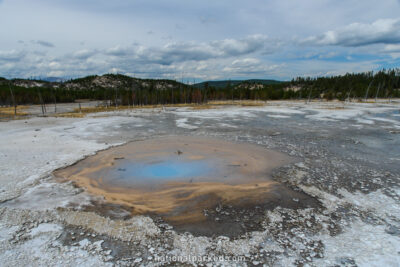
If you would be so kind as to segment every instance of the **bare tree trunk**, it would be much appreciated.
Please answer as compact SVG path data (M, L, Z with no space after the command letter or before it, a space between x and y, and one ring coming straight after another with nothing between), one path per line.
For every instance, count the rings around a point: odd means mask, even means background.
M14 94L12 89L10 85L10 83L7 85L9 85L9 89L11 94L12 99L14 108L14 118L17 114L17 107Z
M115 105L116 109L118 105L117 102L117 89L115 89Z
M131 94L132 102L132 108L133 108L135 104L134 93L134 85L132 80Z
M350 102L350 97L352 90L352 88L351 88L348 94L347 98L347 102Z
M368 93L371 86L373 82L373 80L372 80L369 85L366 92L365 99L365 103L367 101Z
M312 89L311 87L309 94L307 102L307 104L310 103L311 93L312 93Z
M52 94L53 92L54 106L55 109L54 110L54 113L57 113L57 105L55 91L53 88Z
M379 84L377 92L375 98L375 102L377 102L378 95L381 88L381 84ZM384 83L383 82L382 89L384 87Z
M41 104L42 115L44 116L45 114L45 108L42 96L40 90L36 91L38 92L40 104Z

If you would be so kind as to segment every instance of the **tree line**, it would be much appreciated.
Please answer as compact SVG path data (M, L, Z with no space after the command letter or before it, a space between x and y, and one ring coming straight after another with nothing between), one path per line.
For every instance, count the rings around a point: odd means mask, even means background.
M12 106L30 104L41 104L73 102L82 99L103 101L109 105L131 105L135 106L189 103L205 103L211 100L265 100L292 99L334 99L345 100L375 98L395 98L400 97L400 69L392 69L375 72L356 73L329 77L304 78L299 77L287 82L282 82L274 84L258 84L254 82L244 82L234 86L228 82L224 88L216 88L205 83L201 88L171 80L138 79L127 76L110 74L99 76L92 76L61 82L50 82L15 79L11 81L0 77L0 105ZM94 81L99 77L103 77L107 79L105 83L99 84ZM20 82L25 82L30 87L22 86Z
M341 76L310 78L303 78L299 77L291 81L291 86L297 86L301 88L297 95L301 94L301 98L324 98L329 100L334 99L344 100L348 99L387 98L400 97L400 69L392 69L386 70L384 69L377 72L367 72L354 74L348 74Z

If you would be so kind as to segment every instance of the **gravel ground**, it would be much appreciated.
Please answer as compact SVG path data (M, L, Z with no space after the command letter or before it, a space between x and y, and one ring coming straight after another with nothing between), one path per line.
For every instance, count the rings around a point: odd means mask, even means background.
M372 104L329 102L288 102L278 101L255 107L241 107L227 106L216 109L194 110L186 108L149 109L91 114L84 118L67 118L37 117L0 123L0 266L36 266L40 265L85 266L160 266L222 265L233 266L398 266L400 258L400 102ZM178 233L169 225L157 219L144 216L131 217L123 207L109 205L97 197L90 196L71 182L57 182L51 173L56 169L67 166L100 150L132 141L170 135L210 136L236 142L256 144L297 157L301 161L274 170L273 178L297 191L306 193L321 203L315 208L293 209L277 207L272 210L256 211L264 229L246 233L236 238L195 236L190 233ZM219 207L210 212L215 216L223 217L230 207ZM95 203L100 209L89 208Z

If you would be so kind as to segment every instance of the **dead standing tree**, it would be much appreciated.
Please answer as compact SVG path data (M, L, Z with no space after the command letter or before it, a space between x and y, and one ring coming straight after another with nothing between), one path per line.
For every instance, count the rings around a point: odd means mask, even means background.
M350 95L351 97L352 88L353 87L351 87L347 95L346 101L344 102L349 102L347 103L351 102Z
M12 100L14 108L14 116L18 115L17 114L17 106L14 94L11 86L9 82L8 84L11 95Z
M137 86L138 87L136 84L132 83L131 89L131 93L132 107L140 106L139 105Z
M117 92L118 88L116 86L115 88L115 99L114 97L115 104L115 108L119 107L118 106L117 100L118 90Z
M308 101L307 99L306 104L309 104L311 99L312 88L311 86L310 91L308 97Z
M43 100L42 95L40 91L40 89L37 89L38 94L41 107L42 115L44 116L47 111L46 112L46 107Z
M384 81L381 87L381 84L379 84L375 97L375 102L377 102L377 100L379 93L380 89L384 87L385 85Z
M57 106L56 95L56 91L54 87L50 87L50 90L53 98L54 106L54 112L56 115L57 111Z
M365 103L367 101L369 90L373 82L373 80L372 80L369 85L366 92L365 97Z
M57 102L56 97L55 90L53 91L54 105L54 113L57 113Z
M397 76L396 81L394 85L394 86L398 84L400 76ZM392 94L390 94L389 97L389 103L393 102L392 101Z

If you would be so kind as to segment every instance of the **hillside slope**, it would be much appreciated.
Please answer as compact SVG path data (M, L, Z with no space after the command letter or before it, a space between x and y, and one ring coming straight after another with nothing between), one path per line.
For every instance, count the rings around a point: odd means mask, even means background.
M229 83L231 86L235 86L244 83L262 84L267 85L283 83L281 81L265 79L250 79L248 80L229 80L211 81L207 81L199 83L194 84L193 86L197 88L204 88L207 83L209 86L217 88L225 88Z

